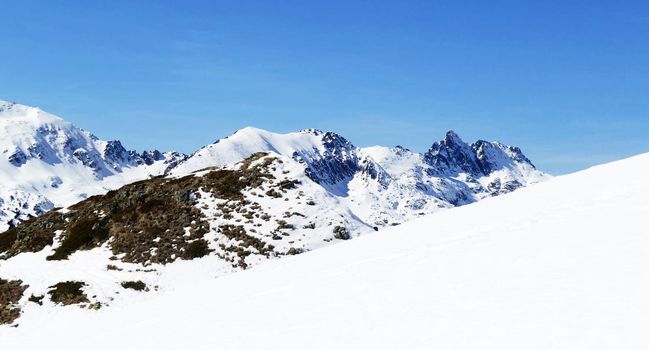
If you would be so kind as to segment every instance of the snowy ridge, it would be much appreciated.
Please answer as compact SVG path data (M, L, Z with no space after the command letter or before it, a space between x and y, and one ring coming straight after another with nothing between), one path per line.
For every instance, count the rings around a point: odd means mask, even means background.
M392 349L396 348L429 349L639 349L649 347L646 326L649 322L649 277L645 215L648 210L649 183L645 175L649 170L649 153L558 178L508 194L433 215L340 244L218 279L198 278L207 267L201 264L174 265L177 288L154 299L135 293L136 302L90 312L73 307L53 309L51 313L26 313L19 328L0 327L0 337L8 347L39 348L52 347L112 349L116 347L151 349L174 349L184 347L211 349L303 348L305 344L314 349L351 348ZM70 343L69 329L75 330L84 336ZM610 186L612 178L625 185Z
M191 156L172 170L171 174L186 174L210 166L224 166L241 160L257 152L272 152L292 159L305 165L307 174L315 181L321 184L334 185L351 177L359 170L357 150L350 142L335 133L309 129L298 132L285 134L277 134L264 130L251 127L246 127L227 137L203 148Z
M546 180L549 176L536 169L517 147L509 147L496 142L478 141L472 144L465 143L451 130L443 141L435 142L429 151L424 154L415 153L401 147L390 148L380 147L359 148L338 134L311 129L285 134L278 134L255 128L247 127L226 138L205 147L189 157L172 170L172 174L181 175L211 166L225 166L260 151L275 153L301 164L309 178L340 198L357 216L370 225L381 226L398 224L419 216L432 213L440 209L471 203L486 197L509 192L526 185Z

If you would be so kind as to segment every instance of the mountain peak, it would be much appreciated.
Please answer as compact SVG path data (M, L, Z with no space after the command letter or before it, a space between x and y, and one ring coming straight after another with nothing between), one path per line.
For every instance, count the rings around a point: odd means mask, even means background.
M436 174L445 174L451 176L463 174L476 178L488 176L498 170L505 169L519 173L521 179L526 176L522 173L527 173L535 169L529 160L524 156L519 148L504 145L498 142L491 142L479 140L471 144L465 143L454 131L450 130L446 134L444 140L435 142L424 156L425 162L431 166L431 170ZM520 181L512 181L508 188L516 188L522 186ZM494 188L500 188L503 184L493 184Z
M455 131L451 130L450 130L446 132L444 142L448 144L463 144L464 142Z
M246 136L255 135L266 134L270 133L269 131L259 128L251 126L247 126L242 128L235 131L234 133L227 137L228 138L235 136Z
M91 194L96 194L123 184L161 174L176 161L183 159L184 155L161 153L157 151L146 152L141 155L134 151L126 149L119 140L105 141L99 139L89 132L79 128L59 117L36 108L7 101L0 101L0 231L10 223L25 219L30 215L40 214L46 209L56 206L68 205L82 199ZM111 180L104 182L109 176Z
M39 108L2 100L0 100L0 125L9 125L7 124L22 125L29 124L38 126L42 124L55 123L62 123L69 124L59 117L43 111Z

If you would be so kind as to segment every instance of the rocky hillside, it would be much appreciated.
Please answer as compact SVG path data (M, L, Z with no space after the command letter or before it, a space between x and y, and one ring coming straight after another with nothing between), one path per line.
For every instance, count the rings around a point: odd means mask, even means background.
M198 260L196 266L209 266L208 275L221 275L250 267L264 261L301 253L373 230L352 214L337 198L309 179L301 167L277 154L257 153L231 167L205 169L186 176L162 176L133 183L105 194L91 197L65 209L58 209L28 220L0 235L0 276L7 276L12 295L21 293L3 306L10 311L4 319L5 324L14 321L22 308L32 309L47 306L78 304L84 307L97 308L113 304L129 286L135 286L142 292L164 290L175 287L167 279L174 275L176 261ZM74 287L68 299L54 292L59 288Z

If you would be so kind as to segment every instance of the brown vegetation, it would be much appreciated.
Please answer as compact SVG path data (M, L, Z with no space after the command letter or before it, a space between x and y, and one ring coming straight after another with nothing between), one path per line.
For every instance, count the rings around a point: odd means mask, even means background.
M55 231L60 230L60 244L47 260L61 260L78 250L86 250L108 243L113 253L125 262L142 263L169 263L177 258L192 259L207 255L210 251L208 243L202 238L211 229L200 209L196 207L196 197L200 189L216 197L239 203L230 207L220 207L224 218L238 212L251 221L254 213L248 212L241 204L251 204L243 199L243 190L251 188L259 188L266 182L270 183L274 178L267 169L277 158L265 157L267 153L257 153L242 161L238 170L214 169L202 176L191 175L180 178L157 177L130 184L101 196L93 196L71 207L66 214L54 211L37 218L31 219L0 235L0 257L7 258L23 252L34 252L54 243ZM225 229L228 234L236 236L243 244L242 249L253 247L263 255L268 251L263 242L246 234L239 234L237 230ZM297 181L284 180L270 188L277 194L295 186ZM269 216L264 214L261 219L270 220Z
M6 280L0 279L0 324L11 324L19 317L21 312L20 308L16 305L22 297L24 292L27 287L22 285L22 281L18 280Z
M86 294L82 290L81 288L86 285L84 282L76 281L67 281L65 282L61 282L49 287L52 289L47 293L50 295L50 299L55 303L64 305L68 305L84 303L88 303L89 301Z
M125 281L121 283L121 286L126 289L132 289L136 291L148 291L148 289L145 283L141 281Z

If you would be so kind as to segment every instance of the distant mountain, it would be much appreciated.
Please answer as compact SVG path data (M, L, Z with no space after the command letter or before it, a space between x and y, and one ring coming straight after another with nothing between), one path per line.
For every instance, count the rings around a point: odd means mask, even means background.
M125 149L119 141L103 141L86 131L78 128L56 116L35 108L4 101L0 101L0 232L30 217L40 215L54 207L68 206L91 195L99 194L137 180L162 174L167 168L184 159L184 155L173 152L162 153L156 150L139 153Z
M398 224L418 216L430 213L440 209L471 203L483 198L509 192L526 185L547 179L548 175L540 171L524 156L519 148L506 146L496 142L478 141L472 144L464 143L454 132L449 131L444 140L434 143L430 150L423 154L416 153L399 146L393 148L379 147L358 148L336 133L310 129L288 134L278 134L259 129L247 127L226 138L204 147L173 168L170 174L181 175L210 166L224 166L247 157L256 152L268 152L280 155L300 164L309 178L337 197L367 224L375 226Z
M58 288L83 290L85 297L72 300L51 298L38 302L50 305L76 303L104 306L129 297L115 277L150 290L173 288L168 282L176 272L174 261L188 260L204 273L218 276L253 266L268 260L298 254L386 227L397 225L420 216L502 194L547 178L518 149L495 142L478 141L469 145L451 131L422 155L399 146L358 148L337 133L309 129L287 134L278 134L250 127L202 148L189 156L171 152L152 151L140 153L126 150L119 141L102 141L58 118L32 107L3 103L0 112L0 150L5 156L0 158L0 223L10 230L0 234L0 277L23 281L30 286L25 292L39 298ZM38 271L35 276L24 271L26 265ZM12 314L0 322L11 322L16 314Z

